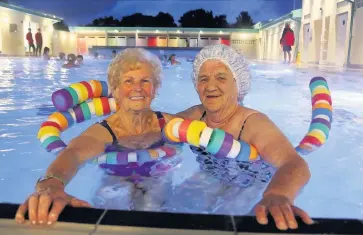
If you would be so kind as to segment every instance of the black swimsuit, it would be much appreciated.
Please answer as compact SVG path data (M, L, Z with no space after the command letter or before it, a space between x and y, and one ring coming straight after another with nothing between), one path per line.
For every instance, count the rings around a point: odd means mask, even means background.
M200 168L204 171L227 183L236 184L241 187L247 187L253 183L255 179L262 182L268 182L273 175L273 171L272 167L262 160L253 162L244 162L238 161L234 159L224 158L217 158L211 154L207 152L204 147L199 147L190 146L191 151L197 155L197 160L200 164ZM249 117L248 116L242 125L239 135L238 139L239 141L246 122ZM200 119L201 121L207 113L205 111Z

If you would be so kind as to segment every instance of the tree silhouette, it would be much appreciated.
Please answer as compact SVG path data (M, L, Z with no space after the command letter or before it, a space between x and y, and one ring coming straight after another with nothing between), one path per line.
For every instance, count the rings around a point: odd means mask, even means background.
M235 23L231 25L228 23L226 15L219 15L213 16L213 11L207 11L203 9L196 9L184 13L179 20L180 27L203 28L227 28L231 27L240 28L251 28L254 24L251 17L247 11L242 11L236 19ZM134 13L134 14L122 17L120 21L112 16L108 16L101 18L96 19L91 23L85 26L89 26L106 27L104 26L114 27L118 26L123 27L178 27L174 20L173 16L169 13L159 12L156 16L144 15L141 13Z
M54 23L53 26L54 29L60 31L65 31L69 32L70 31L67 24L63 21L59 21L61 22Z
M237 22L233 24L232 27L239 28L252 28L253 24L254 25L253 21L251 17L247 11L243 11L237 16L236 21Z
M129 27L174 27L178 26L176 25L173 17L168 13L160 12L155 16L144 15L141 13L137 13L127 16L122 17L122 18L120 22L120 26Z
M110 27L114 26L115 27L120 25L120 21L116 19L115 20L113 16L110 16L106 17L100 18L93 20L93 22L92 23L87 25L88 26L97 26L99 27L112 26Z
M226 15L217 15L219 16L215 16L214 19L216 28L226 28L230 27L229 22L228 24Z
M215 28L216 26L213 15L213 11L206 11L203 9L198 9L196 10L192 10L187 12L183 14L179 20L180 26L183 27L198 27L211 28Z
M129 27L149 27L153 25L153 16L144 15L141 13L136 13L131 15L122 17L121 21L120 22L120 26Z
M172 15L168 14L170 13L159 12L158 15L155 16L154 19L155 22L154 23L156 27L177 27L177 26Z

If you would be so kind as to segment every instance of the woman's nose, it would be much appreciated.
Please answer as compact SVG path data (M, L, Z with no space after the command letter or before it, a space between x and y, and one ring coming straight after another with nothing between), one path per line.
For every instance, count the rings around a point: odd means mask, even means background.
M214 81L208 81L206 88L208 91L212 91L217 89L216 82Z
M134 82L134 90L140 91L142 87L140 82L136 82L135 84Z

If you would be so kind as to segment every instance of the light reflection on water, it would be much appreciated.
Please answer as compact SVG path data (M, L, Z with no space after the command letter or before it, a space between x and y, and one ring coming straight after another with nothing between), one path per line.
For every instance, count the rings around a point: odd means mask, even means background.
M296 203L315 217L352 218L363 218L363 208L362 204L363 192L361 185L363 181L363 148L361 144L363 139L363 81L360 73L350 72L329 72L299 69L278 65L263 65L256 63L252 68L253 80L251 92L245 99L244 104L268 114L273 121L279 126L295 146L306 133L311 117L310 93L308 83L313 76L322 75L327 78L332 92L334 111L334 120L330 138L324 147L306 158L312 171L312 179L297 199ZM83 68L69 70L60 68L63 62L54 60L46 61L39 59L0 57L0 186L5 193L0 194L0 202L20 203L32 192L34 184L55 157L41 149L36 134L40 124L51 113L55 111L51 104L50 95L56 90L78 81L95 79L106 80L107 67L110 61L86 59ZM183 65L165 69L163 84L152 105L155 110L176 113L200 102L191 82L191 64L183 61ZM99 189L103 173L96 165L87 165L81 170L69 186L69 190L74 195L91 202L95 191ZM251 187L242 194L233 194L237 189L228 192L228 202L218 204L214 211L222 211L235 214L246 212L259 197L262 188ZM198 167L189 149L185 148L182 154L184 161L173 179L173 183L177 186L193 175ZM67 142L100 118L96 118L91 121L77 125L63 134L62 138ZM191 196L196 204L203 204L196 194ZM20 182L25 187L13 187ZM201 190L205 187L200 183ZM210 186L210 191L215 190Z

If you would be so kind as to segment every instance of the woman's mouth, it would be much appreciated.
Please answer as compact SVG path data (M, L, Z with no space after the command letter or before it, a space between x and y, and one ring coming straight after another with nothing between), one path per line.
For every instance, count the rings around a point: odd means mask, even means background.
M208 95L206 96L208 99L212 99L220 97L220 95Z
M143 96L134 96L132 97L128 98L131 100L143 100L146 98Z

